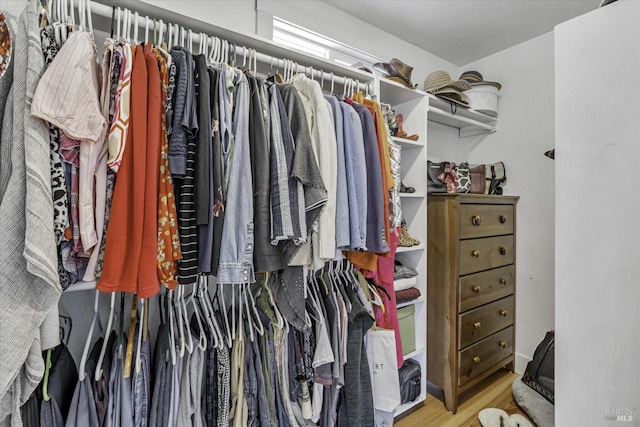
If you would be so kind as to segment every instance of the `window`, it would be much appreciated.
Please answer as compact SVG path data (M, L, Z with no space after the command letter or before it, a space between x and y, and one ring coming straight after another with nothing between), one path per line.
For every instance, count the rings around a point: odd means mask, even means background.
M289 48L295 50L335 62L346 66L350 66L355 63L359 62L369 66L378 62L384 62L383 60L360 50L344 44L312 31L299 26L274 16L273 19L273 41Z

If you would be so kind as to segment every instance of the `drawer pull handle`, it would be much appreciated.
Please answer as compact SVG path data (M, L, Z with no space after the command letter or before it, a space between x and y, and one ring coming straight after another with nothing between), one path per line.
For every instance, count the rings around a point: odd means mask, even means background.
M506 317L508 313L506 310L501 310L500 315L504 317Z
M503 341L499 344L500 346L500 347L504 349L505 348L507 347L507 342Z
M499 250L501 255L503 255L503 256L507 254L507 252L508 252L506 247L502 246L501 246Z
M506 223L508 218L507 217L506 215L501 215L500 217L500 221L502 224Z
M474 328L476 329L480 329L481 327L481 323L479 322L475 322L474 324Z
M473 359L473 361L475 364L479 364L480 362L480 358L479 356L475 356Z
M473 292L478 293L480 293L481 289L480 286L474 286L473 288Z
M480 256L480 252L478 250L474 250L473 252L472 250L472 256L474 257L478 257Z
M476 215L472 217L472 222L474 226L480 226L482 221L481 217L478 215Z
M507 284L507 280L505 278L501 278L500 281L501 284L503 285Z

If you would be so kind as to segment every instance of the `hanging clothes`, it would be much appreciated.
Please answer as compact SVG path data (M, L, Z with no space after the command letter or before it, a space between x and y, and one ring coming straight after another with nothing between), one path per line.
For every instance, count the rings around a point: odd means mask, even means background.
M318 165L312 142L309 124L302 99L294 86L287 84L278 84L277 88L282 96L295 145L295 152L292 167L292 175L303 184L305 211L305 217L307 228L307 240L311 241L312 226L317 220L321 212L327 204L328 196ZM310 256L309 247L303 248L290 243L285 246L285 259L288 264L294 255L301 249L309 258L302 263L310 265Z
M64 344L60 344L54 350L49 350L46 357L47 369L45 374L46 380L42 387L46 384L46 391L43 387L43 400L41 404L40 421L40 427L60 427L64 426L73 400L74 389L78 380L78 375L76 367L70 352Z
M169 88L170 72L167 66L167 60L158 49L154 49L153 53L158 62L161 84L161 98L162 102L161 121L160 147L159 184L158 190L157 235L158 242L157 261L158 277L161 285L165 286L169 289L174 289L177 285L177 274L178 262L182 257L178 229L178 217L173 182L169 169L168 154L168 139L169 133L167 125L170 119L170 113L172 109ZM170 68L175 71L175 66Z
M142 46L136 46L131 81L131 91L137 95L132 99L131 128L118 175L107 235L107 244L105 250L105 268L96 288L109 293L115 291L136 292L140 298L146 298L156 294L160 286L156 270L157 258L157 201L160 125L159 75L157 64L149 48L146 54ZM146 57L153 63L152 70L156 84L154 98L154 141L152 149L148 149L148 70ZM145 191L147 166L150 166L149 171L151 181L149 191ZM145 206L145 193L151 193L148 200L149 206ZM159 122L155 123L156 114Z
M296 75L292 80L293 85L298 91L304 106L308 121L313 149L328 196L327 204L320 214L318 220L317 227L313 226L312 237L312 260L311 265L313 269L319 269L327 260L334 259L336 246L335 222L336 202L336 186L337 164L336 141L330 114L319 84L303 75Z
M209 71L212 106L211 104L212 130L213 137L212 144L210 174L212 174L213 182L213 201L212 205L213 211L213 244L211 260L211 271L212 275L217 276L222 240L222 235L224 224L226 196L226 182L224 174L223 159L222 151L223 147L221 130L222 126L221 112L226 98L226 87L222 84L224 80L224 72L219 70L210 68Z
M233 138L229 145L223 147L223 152L226 158L233 152L230 162L226 166L228 174L225 210L225 220L222 238L222 245L224 249L220 254L220 260L217 279L219 283L230 284L255 282L253 263L253 195L248 191L242 191L252 180L251 173L248 116L250 103L249 84L244 74L238 73L233 77L234 87L234 102L232 128Z
M198 241L195 196L195 177L196 143L198 128L196 108L197 102L194 81L194 73L195 65L191 53L180 48L172 48L171 55L177 66L178 82L174 104L174 114L173 131L169 145L169 161L172 175L174 179L174 187L177 197L179 233L182 258L178 264L178 284L194 284L197 278L198 256Z
M94 391L92 385L97 364L104 338L99 338L95 344L87 360L84 373L85 377L77 382L66 421L65 427L97 427L100 425L94 396Z
M349 193L347 186L345 155L344 126L344 118L340 103L335 96L325 95L325 98L329 104L332 115L336 141L337 165L336 194L336 217L335 221L336 227L336 246L338 250L351 248L351 239L350 222L342 220L350 217Z
M347 103L342 102L338 104L342 111L343 121L343 133L345 163L349 208L350 244L352 250L367 250L368 195L367 182L368 171L366 162L364 140L361 120L357 112Z
M49 134L46 124L31 115L31 104L38 81L44 69L44 61L40 44L38 10L37 2L29 2L16 25L12 60L14 73L12 86L6 99L0 144L1 183L0 222L0 277L11 278L0 290L2 328L0 335L2 364L0 368L0 421L11 415L12 422L20 423L20 403L26 401L44 373L42 350L56 346L59 341L57 322L57 303L62 290L58 279L51 187ZM5 86L4 72L0 85Z

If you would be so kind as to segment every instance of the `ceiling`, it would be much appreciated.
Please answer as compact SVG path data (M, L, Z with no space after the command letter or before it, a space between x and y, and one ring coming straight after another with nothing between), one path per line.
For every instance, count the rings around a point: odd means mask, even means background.
M553 30L555 25L573 18L595 9L599 6L601 0L399 0L322 0L337 8L457 65L462 66Z

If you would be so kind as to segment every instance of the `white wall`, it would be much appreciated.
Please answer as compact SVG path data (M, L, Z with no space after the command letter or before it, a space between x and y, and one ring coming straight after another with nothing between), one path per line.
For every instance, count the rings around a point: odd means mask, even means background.
M186 16L192 17L211 24L224 28L233 30L237 32L251 34L255 34L256 23L253 0L217 0L213 1L191 0L170 1L164 0L139 0L141 1L165 9L174 11Z
M517 212L516 345L516 372L523 372L535 349L547 331L554 328L554 161L544 156L544 152L554 147L554 33L548 33L462 67L462 71L477 70L488 80L502 83L498 128L497 133L484 137L470 137L461 139L459 146L447 148L456 161L467 159L472 163L489 163L500 161L505 163L507 174L505 194L520 196Z
M637 164L640 157L640 63L637 46L640 39L640 1L619 1L556 27L556 135L557 145L556 230L556 371L556 425L561 426L617 426L615 415L612 419L609 413L617 411L634 417L627 425L640 426L640 364L638 360L640 349L637 328L640 323L640 198L638 194Z

